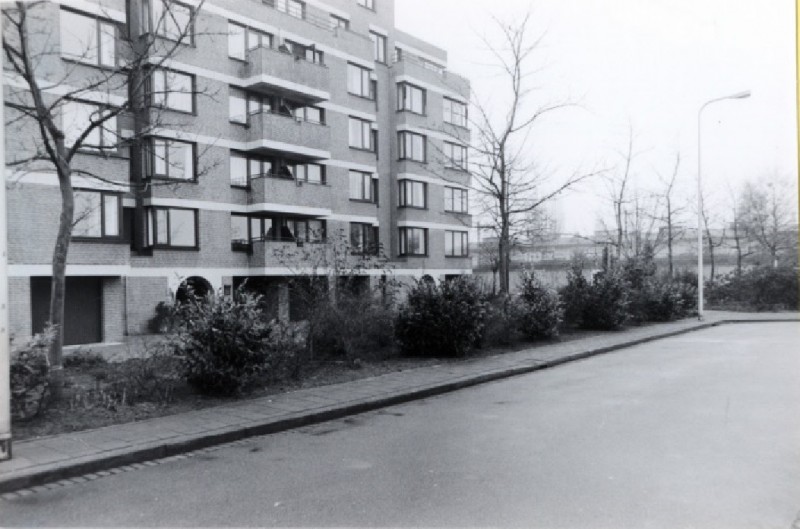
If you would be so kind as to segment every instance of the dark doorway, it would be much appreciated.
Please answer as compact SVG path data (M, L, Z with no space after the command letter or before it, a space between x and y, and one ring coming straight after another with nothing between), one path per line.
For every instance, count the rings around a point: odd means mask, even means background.
M67 277L66 283L64 322L64 345L77 345L102 342L102 278L82 277ZM49 318L51 281L51 277L31 277L31 288L32 328L34 334L42 332Z

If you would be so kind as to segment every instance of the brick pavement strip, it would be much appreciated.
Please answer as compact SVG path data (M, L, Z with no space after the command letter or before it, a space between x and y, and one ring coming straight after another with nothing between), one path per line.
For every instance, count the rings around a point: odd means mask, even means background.
M45 484L64 486L140 468L158 463L181 458L208 447L317 423L549 367L653 340L725 323L784 321L800 322L798 313L761 314L709 312L706 321L687 320L644 327L602 337L595 336L566 343L555 343L486 358L465 360L462 364L447 363L392 373L372 378L255 399L203 410L92 430L23 441L13 445L14 459L0 463L0 494L5 498L31 494Z

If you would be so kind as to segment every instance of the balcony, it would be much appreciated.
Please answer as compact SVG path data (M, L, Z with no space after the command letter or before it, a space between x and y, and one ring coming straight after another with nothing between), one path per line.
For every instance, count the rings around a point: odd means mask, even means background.
M273 213L291 215L297 217L319 218L329 216L332 212L330 206L333 201L333 191L330 186L322 184L315 184L299 181L289 178L282 178L271 174L251 180L248 198L248 211L252 213Z
M407 76L413 79L425 82L445 88L464 99L469 99L470 89L470 84L468 79L423 59L417 57L409 53L405 52L401 54L395 54L393 59L392 70L395 77Z
M240 75L243 79L242 84L244 88L252 90L261 90L286 96L310 104L318 103L330 99L330 76L328 68L323 65L313 63L286 52L264 47L259 47L249 51L247 55L247 63L241 66Z
M275 113L261 112L250 116L247 134L247 150L264 154L289 154L298 159L310 161L330 158L331 131L328 126L302 121L294 117Z
M287 274L304 271L315 263L325 262L323 258L329 251L328 245L321 243L275 240L255 240L249 244L249 266L254 268L271 267L285 268ZM310 257L312 262L307 262ZM311 273L311 269L306 270Z

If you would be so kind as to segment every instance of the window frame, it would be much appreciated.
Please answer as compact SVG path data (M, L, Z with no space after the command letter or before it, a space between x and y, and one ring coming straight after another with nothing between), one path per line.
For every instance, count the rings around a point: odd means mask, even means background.
M449 213L468 214L468 190L462 188L447 186L444 187L445 195L444 211ZM455 206L459 202L463 209L456 209ZM458 193L459 199L455 200Z
M192 251L196 251L200 249L199 240L199 210L194 208L177 207L167 206L148 206L147 225L148 246L155 249L185 250ZM170 212L175 210L192 212L194 217L194 246L174 245L171 240L171 226L172 220ZM165 243L158 242L158 224L157 211L167 211L167 221L166 234L169 242Z
M373 44L373 61L383 64L387 64L387 56L388 40L385 35L374 31L369 31L369 36Z
M345 31L349 31L350 27L350 20L346 18L337 15L333 13L329 13L330 19L330 26L332 30L344 29Z
M350 95L374 101L376 100L376 92L375 85L372 79L372 70L351 62L347 62L347 90ZM359 88L357 92L351 90L352 86L351 79L355 79L350 73L358 71L359 79ZM367 94L364 93L365 87Z
M399 147L398 145L399 160L413 161L421 163L427 163L427 136L417 133L409 131L399 131L398 134ZM414 145L413 139L415 136L422 138L422 159L415 158ZM411 149L410 157L406 144L406 137L409 137Z
M451 257L462 258L469 257L469 240L467 231L455 230L445 230L445 257ZM461 253L455 253L456 247L456 237L460 238L460 243Z
M157 108L190 115L197 115L196 92L196 75L187 73L175 69L159 67L151 70L149 78L149 97L151 106ZM169 102L171 93L184 95L184 92L173 92L170 87L170 74L189 78L190 86L191 109L187 110L170 106ZM157 93L155 89L157 75L163 75L163 84L164 88L163 93ZM157 97L163 98L163 104L156 101Z
M350 201L374 204L377 204L377 179L375 179L373 173L355 170L349 170L348 175L348 195ZM359 178L360 176L359 189L362 192L368 189L369 195L367 198L361 197L353 197L352 192L354 189L354 177Z
M445 96L443 99L443 120L445 123L464 128L468 128L468 106L462 102ZM463 108L463 114L453 112L454 104L462 108ZM453 120L453 116L460 116L462 121L460 122ZM449 105L449 112L448 109L448 103Z
M375 6L375 0L357 0L357 4L362 7L363 7L372 11L376 11Z
M80 188L74 188L74 199L77 199L77 193L90 193L100 195L100 236L82 235L73 235L78 224L84 219L80 219L73 224L72 231L71 240L83 242L98 242L96 243L108 242L113 243L126 242L123 233L123 193L107 191L94 189ZM108 196L116 197L117 203L117 235L106 235L106 207L105 198Z
M348 116L348 144L350 149L354 149L364 151L375 153L377 143L375 133L373 129L373 122L368 120L353 116ZM358 122L359 126L359 145L353 145L353 126L354 122ZM366 139L367 146L364 145Z
M397 110L401 112L410 112L417 115L426 116L427 114L427 90L411 83L405 82L397 83ZM413 91L416 90L420 92L421 107L420 111L414 110L414 104Z
M445 160L445 167L452 170L466 171L468 163L467 158L467 147L463 145L454 142L444 141L443 144L443 149ZM456 163L454 155L457 149L461 156L460 164Z
M148 179L156 180L191 183L197 183L197 143L155 136L149 138L147 156L148 154ZM181 178L169 176L169 173L163 174L156 172L156 142L164 142L165 155L164 162L165 167L169 172L170 163L169 146L173 143L177 143L190 146L192 153L191 162L192 160L191 174L191 178Z
M380 250L379 233L379 227L369 223L355 222L349 223L349 237L350 253L353 255L378 255ZM354 243L354 237L355 233L359 236L361 242L360 246Z
M183 44L193 46L195 42L195 10L193 6L176 0L150 0L151 4L150 11L149 31L158 37L174 42L178 42L178 38L168 34L163 23L167 19L164 16L161 20L163 24L159 24L156 15L156 3L161 3L166 13L167 4L173 4L186 9L189 13L189 22L188 31L182 43Z
M401 257L427 257L429 254L429 230L426 228L407 226L398 228L399 230L399 241L398 255ZM415 232L417 231L421 233L423 238L423 248L422 253L410 253L409 251L408 236L411 231Z
M428 209L428 184L422 181L410 179L400 179L398 182L399 187L398 192L398 207L402 208L421 209ZM412 189L418 185L421 186L422 192L422 199L423 205L419 205L412 203L415 195Z
M119 114L107 120L100 126L94 128L90 135L85 138L77 151L82 153L103 154L110 154L117 153L120 141L119 120L118 122ZM66 122L66 108L70 105L77 105L96 109L90 113L90 117L95 113L103 113L103 106L96 103L73 99L66 99L63 104L60 111L61 115L62 128L65 132L65 145L69 150L73 147L75 142L69 136L69 132L70 128ZM93 134L99 134L99 145L97 146L86 143ZM111 142L111 146L106 146L107 140ZM113 138L108 137L109 134L113 134ZM79 132L83 132L86 130L82 128ZM113 123L113 127L109 124Z
M59 53L62 59L92 66L96 66L102 68L114 68L118 66L118 42L120 35L120 29L119 24L115 21L62 6L59 6ZM90 61L81 58L81 56L65 55L64 50L63 41L64 35L61 27L63 20L61 16L61 12L67 12L73 15L85 18L94 24L94 38L96 46L96 60ZM113 64L108 64L103 62L103 58L105 46L103 46L103 25L110 26L113 31Z

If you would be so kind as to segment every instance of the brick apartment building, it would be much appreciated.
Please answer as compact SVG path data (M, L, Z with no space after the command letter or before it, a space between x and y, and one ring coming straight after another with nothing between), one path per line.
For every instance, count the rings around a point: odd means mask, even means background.
M194 20L190 39L175 55L149 72L150 103L159 125L149 130L142 164L134 163L124 140L142 128L131 115L121 115L90 140L94 148L78 154L75 159L76 221L68 257L65 344L120 342L128 335L144 333L158 303L180 294L185 286L229 292L246 279L266 293L278 317L291 318L293 301L287 278L299 271L279 258L281 250L311 249L342 233L356 252L369 253L380 245L395 278L471 274L467 235L469 226L466 161L468 80L447 71L447 52L394 28L394 0L209 0L202 4L191 0L65 0L37 5L31 46L59 51L43 55L37 72L42 80L58 83L44 91L55 97L107 67L121 64L135 36L150 32L168 44L183 20ZM52 169L21 170L7 166L11 315L11 334L21 339L44 328L48 312L52 255L61 203L57 179ZM115 104L129 96L120 83L101 87L61 106L58 112L69 138L101 104ZM7 160L26 157L38 132L36 123L22 120L6 127ZM4 100L24 90L24 84L4 66ZM371 270L365 277L378 282L387 270ZM6 105L6 120L14 112Z

